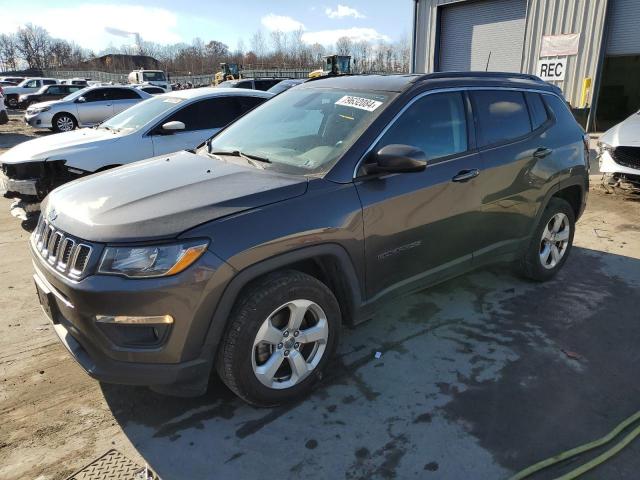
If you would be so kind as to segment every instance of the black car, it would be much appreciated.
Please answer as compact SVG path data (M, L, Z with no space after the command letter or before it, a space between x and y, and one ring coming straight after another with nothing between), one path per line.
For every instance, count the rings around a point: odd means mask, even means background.
M45 85L36 92L27 94L20 95L18 101L18 108L24 109L28 108L31 104L60 99L65 97L70 94L82 89L87 85L68 85L56 84L54 85Z
M200 394L206 391L212 368L238 396L257 405L275 405L304 395L338 363L332 363L343 325L352 326L369 318L382 302L497 262L512 262L527 279L549 281L562 267L570 254L577 220L583 212L588 194L588 143L558 88L530 75L484 72L419 75L362 75L316 78L268 101L236 120L194 151L182 151L106 171L57 188L43 201L40 221L30 240L38 295L62 342L91 376L107 382L146 385L165 393Z
M274 86L286 79L284 78L250 78L252 79L228 80L217 85L220 87L231 88L239 88L254 89L263 91L267 91Z
M309 80L307 79L287 79L278 83L267 90L269 93L273 93L275 95L279 94L293 87L301 84Z

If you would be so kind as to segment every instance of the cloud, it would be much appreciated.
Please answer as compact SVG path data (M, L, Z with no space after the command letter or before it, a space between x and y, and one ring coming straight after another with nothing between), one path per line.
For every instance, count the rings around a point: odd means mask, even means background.
M14 5L9 9L4 9L0 29L1 33L13 33L20 26L30 23L43 27L54 37L73 41L83 47L99 51L111 44L118 45L135 42L133 38L127 39L108 33L107 28L123 31L140 33L143 40L166 44L176 43L183 40L176 31L178 20L177 15L167 9L133 5L115 5L96 3L88 3L70 7L50 6L35 8L27 3L26 6Z
M300 22L288 16L276 15L271 13L261 18L261 22L264 27L271 31L276 31L287 32L296 31L300 29L305 29L305 26Z
M355 27L351 27L353 28L325 30L313 32L307 32L303 34L302 38L305 43L311 44L318 43L324 45L332 45L339 37L347 37L356 42L361 41L376 41L380 40L389 41L390 37L380 33L373 28Z
M325 13L330 19L350 17L357 18L364 18L366 17L354 8L344 5L339 4L335 10L328 8L325 9Z

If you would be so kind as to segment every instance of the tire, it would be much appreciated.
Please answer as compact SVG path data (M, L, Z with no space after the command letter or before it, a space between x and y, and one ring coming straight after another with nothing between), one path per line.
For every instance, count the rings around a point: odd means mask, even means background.
M73 130L78 127L77 121L73 115L63 112L55 115L52 120L53 131L58 133L61 132L65 132Z
M232 391L247 402L257 406L268 407L292 401L306 395L323 376L324 371L337 346L341 328L341 312L335 296L324 284L313 277L298 271L290 270L270 274L259 280L241 293L232 311L225 334L217 355L216 368L221 379ZM295 326L295 318L303 318L299 330ZM304 316L294 317L293 311L304 312ZM311 334L309 342L298 341ZM278 369L268 369L270 365L281 365ZM320 338L324 335L323 339L311 342L312 338ZM260 337L269 341L259 341Z
M14 95L12 95L7 97L6 102L5 102L7 106L8 107L12 109L16 109L18 105L18 96Z
M565 263L572 247L575 231L575 215L573 209L569 203L560 198L552 197L545 209L528 246L520 266L521 274L528 279L541 282L549 280L555 276Z

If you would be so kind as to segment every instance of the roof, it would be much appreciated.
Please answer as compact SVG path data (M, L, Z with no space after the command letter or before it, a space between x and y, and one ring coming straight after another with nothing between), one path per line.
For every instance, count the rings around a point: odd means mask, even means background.
M203 96L232 95L253 96L265 98L269 98L273 96L273 94L257 90L237 88L211 87L202 87L191 89L179 90L168 92L164 95L180 98L187 99L197 98Z
M559 88L550 84L533 75L505 72L440 72L428 74L368 74L328 76L311 79L299 88L305 88L322 87L361 90L402 92L414 85L431 85L435 87L482 86L525 87L547 90L559 93Z

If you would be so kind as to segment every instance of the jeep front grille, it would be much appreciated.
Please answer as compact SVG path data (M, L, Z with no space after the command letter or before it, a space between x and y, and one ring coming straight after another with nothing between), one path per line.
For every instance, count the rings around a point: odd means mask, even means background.
M640 169L640 147L633 147L621 146L615 148L612 152L612 157L617 164L630 168Z
M71 237L54 227L41 216L32 237L33 246L42 259L62 274L72 278L79 278L85 273L92 251L92 247L78 240Z

